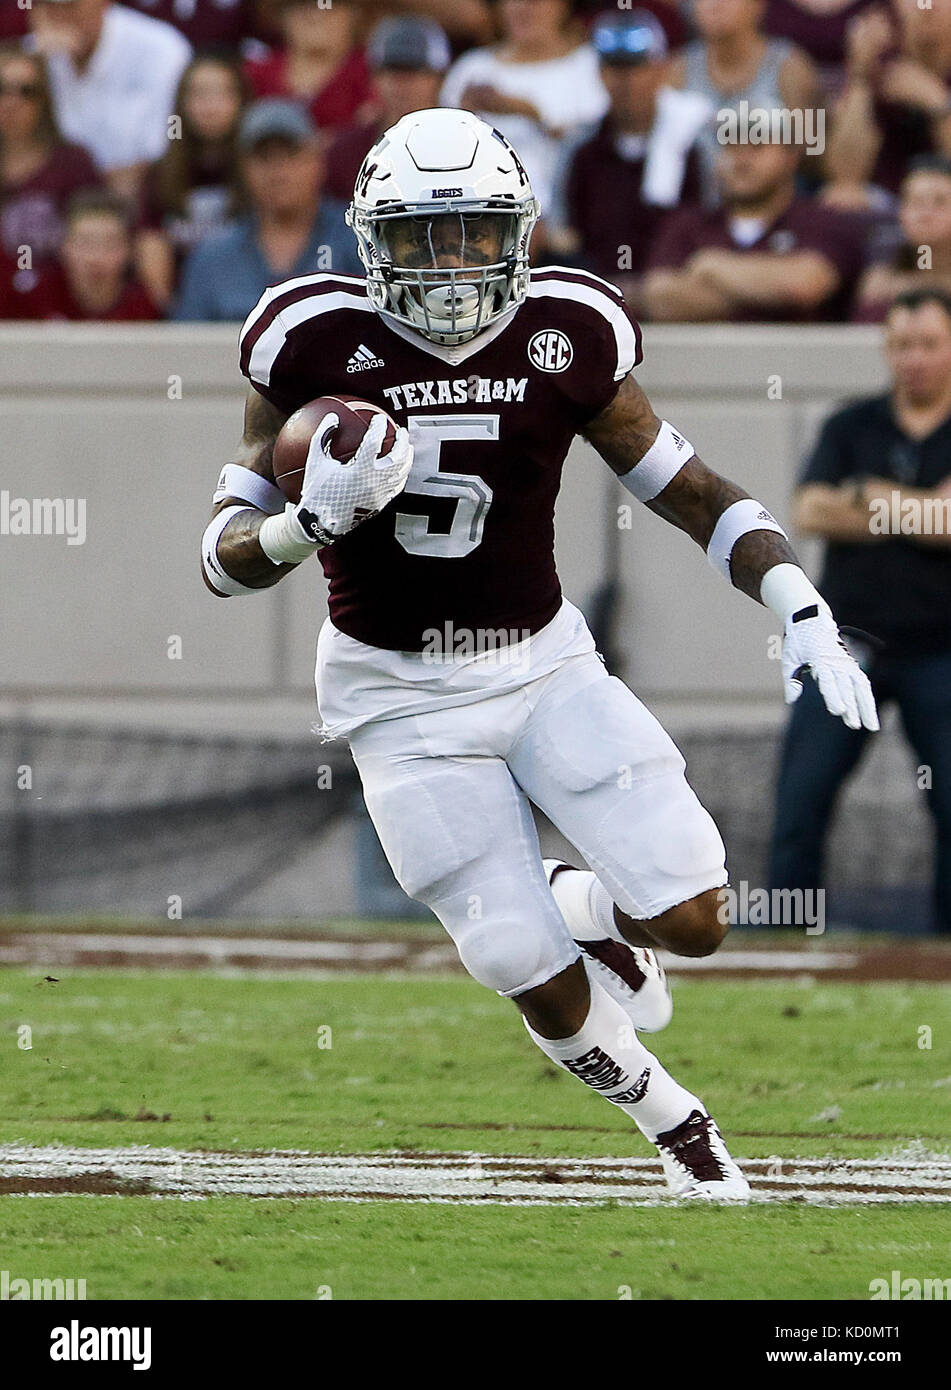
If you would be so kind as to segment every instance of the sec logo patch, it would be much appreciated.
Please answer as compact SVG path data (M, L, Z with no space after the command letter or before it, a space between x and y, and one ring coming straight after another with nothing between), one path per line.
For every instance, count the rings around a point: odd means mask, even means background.
M559 330L545 330L534 334L528 345L528 354L534 365L544 372L555 373L564 371L573 360L573 347L566 335Z

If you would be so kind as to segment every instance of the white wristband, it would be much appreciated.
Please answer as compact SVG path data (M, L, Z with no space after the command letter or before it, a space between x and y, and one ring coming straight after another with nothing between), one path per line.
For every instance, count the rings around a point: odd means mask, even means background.
M788 561L772 567L763 577L760 590L761 601L785 623L793 614L804 608L815 605L822 611L832 614L829 606L801 568Z
M227 497L233 497L251 504L265 513L274 514L283 510L287 499L279 488L260 475L242 465L231 463L224 466L219 477L213 497L213 504L217 505Z
M259 593L261 590L248 587L235 579L223 569L217 555L217 545L223 531L233 517L241 513L256 510L247 506L233 505L225 508L214 516L204 532L201 545L202 561L204 573L215 590L225 596L238 596Z
M724 510L717 522L707 548L707 555L711 565L731 583L730 557L735 544L745 534L759 530L774 531L788 540L787 534L767 509L752 498L738 500Z
M651 446L641 459L628 473L619 476L619 482L641 502L646 502L659 495L688 460L695 456L695 449L684 437L673 429L668 422L662 420L658 434Z
M296 514L295 504L288 502L281 513L269 516L261 524L258 534L258 541L266 556L276 565L284 563L300 563L316 552L318 543L308 538Z

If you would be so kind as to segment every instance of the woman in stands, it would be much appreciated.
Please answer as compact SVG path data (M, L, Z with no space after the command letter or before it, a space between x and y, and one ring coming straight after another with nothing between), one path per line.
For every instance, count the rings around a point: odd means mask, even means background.
M19 269L23 280L53 259L62 241L65 211L73 196L80 190L99 185L101 181L91 157L83 147L63 141L55 122L44 62L12 45L0 48L0 247Z
M313 0L285 0L278 14L283 45L249 60L246 69L254 98L278 97L294 99L306 105L316 126L333 131L358 122L368 115L373 99L372 81L363 48L359 41L358 10L350 0L333 0L331 7L318 7Z
M167 154L151 167L147 176L140 223L136 241L136 258L139 275L155 303L164 309L170 303L184 259L201 241L240 211L236 140L239 122L248 94L240 63L224 55L208 54L195 56L183 73L174 108L181 116L180 139L170 140Z
M583 27L577 22L573 0L501 0L498 8L503 37L499 44L466 52L450 69L442 93L442 105L472 110L498 128L517 148L541 205L543 218L553 208L555 179L562 160L562 141L602 120L610 102L600 78L597 56L585 39ZM536 228L535 241L540 242L542 233Z
M775 109L804 110L820 104L818 73L808 56L788 40L767 37L762 30L764 0L694 0L693 17L699 37L689 43L672 64L671 83L676 87L706 97L715 112L725 107L737 108L745 101L750 109ZM702 133L699 145L703 164L705 201L714 205L720 197L714 169L720 152L715 120Z

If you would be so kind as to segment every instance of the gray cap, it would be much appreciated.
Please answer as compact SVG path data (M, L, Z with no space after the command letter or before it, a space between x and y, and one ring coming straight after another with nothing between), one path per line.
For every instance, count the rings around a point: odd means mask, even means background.
M430 19L407 16L385 18L374 28L367 45L368 64L374 69L393 68L408 70L426 70L436 73L444 73L451 64L451 51L448 38L438 23Z
M636 65L656 61L667 56L669 47L664 28L654 14L645 9L626 12L606 11L596 18L591 30L590 40L602 62L620 65Z
M281 138L296 144L303 144L314 138L317 132L314 123L305 109L294 101L277 98L266 98L253 103L245 112L240 125L238 137L239 149L248 150L269 138Z

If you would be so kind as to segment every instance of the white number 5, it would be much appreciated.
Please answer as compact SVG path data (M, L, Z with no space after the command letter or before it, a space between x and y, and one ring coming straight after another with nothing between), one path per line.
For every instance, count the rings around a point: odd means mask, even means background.
M408 553L441 558L457 558L467 555L481 543L485 521L493 496L492 489L477 475L440 471L440 449L445 441L497 441L499 437L499 415L454 416L436 415L409 417L408 428L414 451L414 462L403 493L455 499L457 503L449 533L430 532L430 516L398 512L395 519L395 537Z

